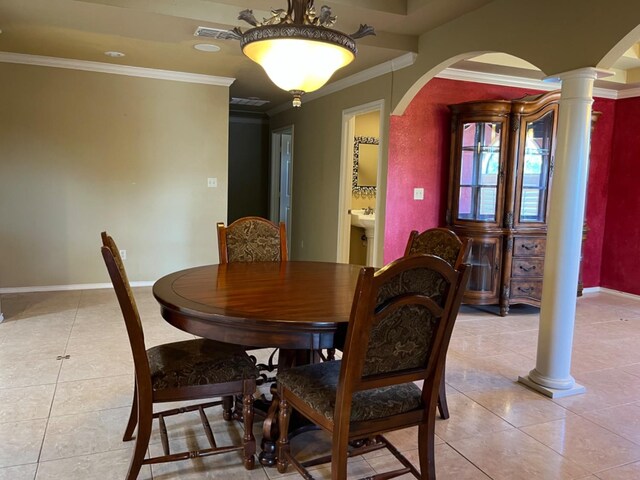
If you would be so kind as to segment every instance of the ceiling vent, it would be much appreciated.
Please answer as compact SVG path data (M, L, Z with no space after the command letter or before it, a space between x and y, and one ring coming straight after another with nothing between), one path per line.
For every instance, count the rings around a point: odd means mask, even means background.
M229 30L198 26L194 33L194 36L201 37L205 37L215 39L220 39L224 40L230 38L229 34Z
M262 106L270 102L268 100L264 100L254 97L244 98L232 97L230 101L231 106L232 105L255 106Z

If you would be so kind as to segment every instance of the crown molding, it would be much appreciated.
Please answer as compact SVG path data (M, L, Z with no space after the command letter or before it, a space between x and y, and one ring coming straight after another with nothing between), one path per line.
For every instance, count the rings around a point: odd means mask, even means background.
M407 67L413 65L418 55L412 51L399 57L359 72L331 83L314 92L302 96L303 102L311 101L356 85L366 81ZM266 112L270 116L281 113L293 107L289 101Z
M229 87L234 82L235 78L208 75L166 70L112 64L108 63L43 56L4 52L0 52L0 62L30 65L77 70L120 75L192 83Z
M636 97L640 97L640 88L635 88L631 89L623 90L618 91L617 99L623 99Z
M532 79L482 72L477 72L452 68L447 68L435 76L439 78L489 84L513 87L526 88L530 88L545 91L549 91L556 90L561 88L561 83L556 81ZM626 98L621 96L622 91L602 88L594 88L593 93L594 97L611 99ZM640 96L640 89L638 89L637 94L632 96Z

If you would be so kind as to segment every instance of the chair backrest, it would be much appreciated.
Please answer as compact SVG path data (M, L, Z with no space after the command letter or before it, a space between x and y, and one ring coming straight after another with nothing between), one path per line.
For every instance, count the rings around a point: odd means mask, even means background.
M405 256L416 254L428 254L437 256L443 259L455 267L467 261L471 244L468 238L461 239L451 230L444 228L433 228L420 233L415 230L411 232L409 238L405 251Z
M150 371L145 347L143 329L138 310L118 248L114 240L105 232L101 233L103 246L101 248L101 252L117 297L123 316L132 351L137 381L140 386L150 381Z
M470 271L469 265L461 264L457 270L441 258L431 255L413 255L400 258L376 272L371 268L364 268L359 278L352 308L343 358L337 395L336 423L339 415L349 415L351 398L354 392L420 380L424 380L423 400L431 399L435 408L439 384L445 362L446 352Z
M217 223L218 244L220 264L239 262L287 261L287 250L285 224L282 222L278 225L260 217L245 217L237 220L225 228L223 223Z

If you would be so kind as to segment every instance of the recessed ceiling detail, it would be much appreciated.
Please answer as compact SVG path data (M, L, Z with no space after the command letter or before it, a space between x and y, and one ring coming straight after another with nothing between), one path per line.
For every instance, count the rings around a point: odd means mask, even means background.
M198 44L194 45L194 48L199 51L208 52L212 53L220 51L222 49L218 46L213 44L200 43L202 44Z

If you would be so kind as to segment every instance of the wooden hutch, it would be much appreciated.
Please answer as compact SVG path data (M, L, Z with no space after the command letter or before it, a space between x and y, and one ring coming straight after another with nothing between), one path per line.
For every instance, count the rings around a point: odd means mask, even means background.
M470 262L473 266L467 292L464 298L465 303L479 305L498 304L502 316L508 313L510 304L520 303L540 306L547 227L548 201L554 167L554 154L560 93L555 92L513 100L478 101L448 106L452 113L450 172L447 217L448 226L458 234L472 239Z

